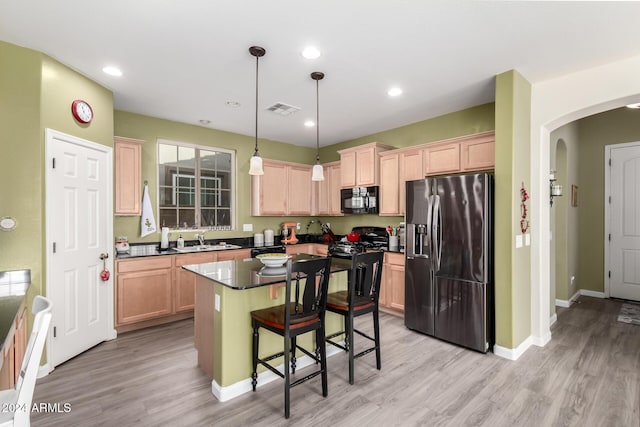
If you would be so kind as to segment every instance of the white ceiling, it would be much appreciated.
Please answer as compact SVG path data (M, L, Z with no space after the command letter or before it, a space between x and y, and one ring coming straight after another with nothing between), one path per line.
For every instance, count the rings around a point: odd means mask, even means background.
M113 0L107 1L47 0L0 0L0 40L35 49L47 54L114 91L115 109L199 125L200 118L212 121L208 127L254 136L255 129L255 59L247 51L252 44L264 47L268 52L260 61L259 137L306 146L315 146L316 129L303 127L304 120L315 119L316 87L309 73L320 70L327 75L320 83L320 145L328 145L493 101L495 75L515 68L532 83L593 66L640 54L640 33L637 28L640 11L639 2L540 2L377 0ZM285 117L263 110L278 101L300 107L300 111ZM314 61L301 58L300 51L309 43L320 49L323 55ZM125 74L119 78L109 77L100 70L106 65L119 66ZM402 86L404 94L392 99L385 94L390 85ZM238 101L242 107L228 108L225 101Z

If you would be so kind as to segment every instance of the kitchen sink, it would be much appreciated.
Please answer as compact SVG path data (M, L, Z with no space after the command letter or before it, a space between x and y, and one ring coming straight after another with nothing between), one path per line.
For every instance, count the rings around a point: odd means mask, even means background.
M229 244L218 244L216 245L200 245L190 246L182 248L174 248L175 251L182 253L204 252L209 251L216 251L223 250L238 249L242 248L241 246Z

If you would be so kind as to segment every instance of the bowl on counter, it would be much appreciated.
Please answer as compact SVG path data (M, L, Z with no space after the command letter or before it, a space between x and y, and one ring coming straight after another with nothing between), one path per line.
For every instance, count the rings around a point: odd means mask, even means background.
M282 267L286 263L290 256L285 254L279 253L267 253L261 254L255 257L260 260L265 266L270 267Z

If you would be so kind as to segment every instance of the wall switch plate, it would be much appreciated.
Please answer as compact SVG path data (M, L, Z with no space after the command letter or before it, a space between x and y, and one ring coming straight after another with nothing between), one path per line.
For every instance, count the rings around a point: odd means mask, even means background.
M530 246L531 242L530 235L531 234L527 233L524 235L525 239L525 246Z
M220 296L219 294L215 294L214 301L214 307L216 311L220 312L220 304L221 304L220 300Z
M515 240L515 247L518 248L522 248L523 246L523 239L521 234L517 234Z
M253 224L243 224L243 231L253 231Z
M297 223L296 225L296 229L298 232L301 228L301 223Z

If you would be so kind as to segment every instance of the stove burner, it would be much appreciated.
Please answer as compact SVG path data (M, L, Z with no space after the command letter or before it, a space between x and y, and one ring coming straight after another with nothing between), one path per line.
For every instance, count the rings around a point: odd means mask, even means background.
M328 251L330 255L338 257L347 258L351 258L352 255L362 253L368 250L379 250L386 249L386 245L376 243L368 242L338 242L329 246Z

